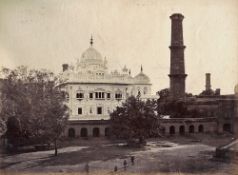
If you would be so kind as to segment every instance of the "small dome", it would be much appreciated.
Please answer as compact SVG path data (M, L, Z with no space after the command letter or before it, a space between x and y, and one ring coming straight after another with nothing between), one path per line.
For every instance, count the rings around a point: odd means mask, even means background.
M92 60L103 61L101 54L94 48L93 47L89 47L85 52L84 51L81 57L81 61Z
M238 84L237 84L234 89L235 94L238 95Z
M134 77L135 81L135 83L142 84L150 84L150 80L149 77L142 72L139 73L139 74Z

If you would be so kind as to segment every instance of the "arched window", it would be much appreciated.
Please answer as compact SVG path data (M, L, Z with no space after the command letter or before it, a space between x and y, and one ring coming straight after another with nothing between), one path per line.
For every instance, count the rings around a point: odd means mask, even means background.
M76 93L76 99L78 100L82 100L84 97L84 92L79 88Z
M175 127L174 126L170 126L170 128L169 133L172 134L170 135L175 134Z
M195 126L191 125L189 127L189 133L194 133L194 127Z
M100 132L99 128L93 128L93 137L99 137L100 136Z
M185 132L185 128L182 124L179 128L179 132L182 136Z
M104 89L98 88L95 90L95 99L105 99L106 94Z
M117 100L121 100L122 98L122 93L120 92L116 92L115 95L115 99Z
M75 129L73 128L69 128L68 133L68 137L73 138L75 137Z
M203 133L204 131L204 126L203 125L199 125L198 130L199 133Z
M81 128L80 135L82 137L87 137L88 136L88 132L87 128Z

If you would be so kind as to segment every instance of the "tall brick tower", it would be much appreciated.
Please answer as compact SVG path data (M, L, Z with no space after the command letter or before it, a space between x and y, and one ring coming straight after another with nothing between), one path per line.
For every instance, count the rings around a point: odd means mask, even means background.
M184 53L185 45L184 47L183 38L183 30L182 23L184 16L181 14L177 14L177 13L170 16L171 22L172 22L171 27L171 39L170 54L170 75L169 73L170 81L170 88L171 98L176 99L181 99L185 97L185 81L187 74L185 74Z

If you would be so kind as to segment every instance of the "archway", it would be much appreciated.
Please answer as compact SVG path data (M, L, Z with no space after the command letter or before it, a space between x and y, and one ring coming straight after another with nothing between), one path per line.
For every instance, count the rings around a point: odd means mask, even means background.
M170 126L169 133L172 134L170 135L175 134L175 127L174 126Z
M227 123L223 125L223 131L226 132L231 132L231 124Z
M194 133L194 125L190 125L189 128L189 133Z
M69 128L68 133L68 137L73 138L75 137L75 129L73 128Z
M110 128L106 127L108 128L105 128L105 135L107 138L110 134Z
M198 130L199 133L203 133L204 131L204 126L203 125L199 125Z
M87 128L81 128L80 135L82 137L87 137L88 136L88 132Z
M179 132L182 136L185 132L185 127L183 125L179 127Z
M93 137L99 137L100 136L100 132L99 128L93 128Z

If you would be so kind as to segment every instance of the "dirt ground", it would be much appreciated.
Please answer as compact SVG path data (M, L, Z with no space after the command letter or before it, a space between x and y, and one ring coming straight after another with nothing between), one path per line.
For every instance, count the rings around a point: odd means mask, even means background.
M0 166L1 170L0 174L19 174L20 172L29 173L48 173L53 174L58 173L62 174L69 173L86 173L86 164L88 164L89 174L121 174L127 173L136 174L186 174L208 174L223 175L238 174L238 170L236 167L237 162L233 160L217 160L213 158L216 146L222 145L229 142L232 138L231 136L211 136L197 135L192 137L181 137L161 138L151 139L147 141L147 145L143 148L129 148L123 145L123 143L116 143L105 139L97 138L92 138L88 140L80 140L78 139L65 142L63 147L59 149L59 156L53 156L54 150L23 153L13 155L5 154L0 154ZM135 161L132 165L131 156L135 156ZM116 165L118 171L115 173L114 169ZM122 163L126 161L126 168Z

